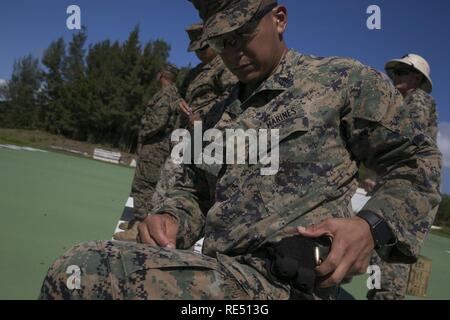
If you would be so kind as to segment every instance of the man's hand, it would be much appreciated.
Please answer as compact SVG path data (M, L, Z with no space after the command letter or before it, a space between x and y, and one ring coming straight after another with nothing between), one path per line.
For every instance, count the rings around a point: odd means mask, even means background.
M185 100L183 100L179 102L179 111L183 114L188 118L190 118L192 116L193 112L192 110Z
M338 285L342 283L344 279L357 275L366 273L372 255L375 247L375 243L370 230L368 223L359 217L348 219L329 219L318 225L312 226L307 229L301 227L297 229L301 235L312 238L317 238L325 235L330 236L333 240L331 251L326 260L316 269L319 279L319 288L326 288Z
M137 241L140 243L147 244L151 246L157 246L169 249L176 249L176 241L179 228L179 224L177 222L173 217L168 214L160 214L156 215L148 216L138 227L138 232L139 232Z
M189 122L192 127L194 126L195 122L200 122L202 120L200 114L196 113L194 114L192 114L189 118Z

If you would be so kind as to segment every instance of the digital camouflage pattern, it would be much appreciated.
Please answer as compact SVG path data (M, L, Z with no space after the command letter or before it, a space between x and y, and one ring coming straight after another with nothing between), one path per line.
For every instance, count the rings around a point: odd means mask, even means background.
M262 278L260 283L255 286L243 286L233 274L221 261L196 254L190 251L168 251L160 248L150 247L144 245L110 242L92 242L76 246L69 251L52 266L41 290L40 299L45 300L53 300L57 299L76 300L86 299L93 300L215 300L270 299L276 299L285 298L286 292L276 288L266 280ZM70 276L66 273L67 267L73 265L81 267L81 290L69 290L66 284ZM270 297L265 294L272 291L276 293ZM283 295L276 295L281 291ZM226 263L231 264L228 259ZM255 273L253 269L249 271Z
M199 115L202 120L215 104L226 99L230 92L233 86L237 84L238 80L225 66L221 58L218 56L208 64L200 64L188 75L187 80L190 83L184 95L186 101L193 111L193 113ZM161 169L160 178L156 187L156 191L153 195L152 199L152 203L160 206L166 197L167 191L171 189L177 180L182 178L183 168L179 165L174 164L169 157Z
M167 191L173 186L176 180L181 177L183 170L181 166L173 163L169 157L170 143L170 136L173 130L187 127L187 119L177 111L179 100L184 97L195 115L199 115L201 120L214 104L225 99L229 94L231 89L239 80L226 68L221 58L218 56L206 65L202 63L188 73L179 94L172 87L170 91L160 94L152 100L158 99L158 112L152 113L153 108L149 108L143 121L140 138L143 146L140 158L144 157L138 164L132 190L132 195L135 201L136 220L127 225L129 230L114 235L114 240L135 242L138 234L138 224L150 214L152 210L160 207L166 196ZM154 144L146 145L146 137L155 135L155 130L161 130L167 135L167 139L157 146L163 150L156 150ZM162 122L152 127L159 118ZM161 126L169 122L173 124L166 127Z
M408 280L411 268L408 264L390 264L383 261L378 255L374 255L371 261L371 265L378 265L381 270L381 290L370 290L367 296L369 300L400 300L405 299L408 286ZM431 96L421 89L415 89L408 93L404 100L405 109L409 111L417 132L423 132L437 143L438 121L438 117L436 109L436 104L434 100ZM428 214L433 222L437 213L437 207Z
M175 85L172 85L160 90L152 99L149 103L141 122L141 127L139 132L138 143L139 147L137 167L132 185L132 196L134 199L134 206L137 220L142 220L151 212L152 206L151 199L158 181L161 167L168 156L170 151L170 140L172 131L179 126L179 119L176 102L181 98Z
M407 292L408 282L411 266L407 264L392 264L384 262L381 258L376 255L371 259L371 265L376 265L380 267L381 273L381 289L377 290L377 289L370 290L367 295L368 300L401 300L405 299Z
M175 164L169 156L165 162L161 169L160 174L159 180L157 184L156 188L151 200L154 205L154 210L158 210L167 197L167 192L172 189L178 179L181 179L183 175L183 168L180 164Z
M264 262L250 254L266 245L298 233L295 228L318 223L330 217L347 218L354 216L350 201L356 189L359 163L363 163L384 178L365 208L383 216L399 240L389 251L379 252L383 259L392 262L414 263L432 222L429 212L440 203L441 156L435 143L417 128L409 115L405 112L402 98L389 81L378 72L351 59L337 58L319 58L300 54L291 50L282 60L277 70L245 101L239 101L240 85L236 86L226 101L215 106L204 121L205 127L220 129L255 128L280 130L280 170L275 176L261 176L261 165L185 166L182 179L178 179L158 213L169 213L181 223L176 246L181 250L191 248L195 242L204 236L203 256L183 256L183 251L173 251L171 259L151 259L145 254L139 262L134 253L137 247L127 247L121 255L125 265L146 265L148 260L154 268L164 268L169 262L174 265L204 262L220 263L245 290L250 292L250 298L288 298L290 288L275 281L269 282ZM63 271L74 261L90 261L90 288L82 291L80 296L88 298L103 297L108 289L101 285L104 277L95 276L104 263L93 250L99 245L88 244L71 251L50 270L43 286L44 298L61 298L67 276ZM187 267L175 275L169 270L158 273L158 281L145 280L153 269L143 270L133 290L137 292L166 292L172 283L189 281L195 287L198 282L192 276L197 268ZM319 294L310 298L332 298L331 292ZM183 293L190 298L191 287L184 287ZM111 267L110 277L114 278L117 271ZM179 295L180 286L174 288Z
M405 99L404 103L410 111L413 118L414 123L418 126L416 130L422 131L430 137L437 141L438 128L438 120L437 108L435 100L427 93L421 89L415 89L408 93Z
M198 23L190 26L186 31L188 34L190 40L190 44L188 48L188 52L192 52L203 49L204 48L208 46L208 44L202 39L203 33L203 23Z
M200 115L201 120L206 115L215 104L225 99L229 94L231 89L238 81L236 77L226 68L220 56L216 56L209 64L200 64L197 70L193 72L193 77L189 80L190 84L187 88L185 95L185 100L192 109L193 113Z
M262 1L260 0L190 0L192 2L199 12L200 16L205 22L204 38L208 39L237 30L250 21L260 8ZM264 0L266 5L271 4L276 2L276 0Z
M242 103L238 100L239 86L232 93L228 102L215 107L223 107L222 112L211 112L216 118L208 117L204 125L222 130L229 128L267 128L280 130L280 172L274 176L260 176L260 166L189 167L191 179L173 192L162 211L171 213L182 225L179 241L181 247L190 247L200 236L204 228L206 236L204 254L214 256L215 252L236 255L255 250L268 241L277 241L299 225L307 226L331 217L351 217L353 213L350 208L350 201L356 189L358 166L362 162L385 178L365 208L383 216L397 235L398 243L390 252L383 255L390 260L407 261L414 260L432 221L429 212L439 204L441 156L434 142L415 128L411 118L404 110L401 96L381 74L350 59L330 58L326 59L307 56L290 51L281 64L278 71L261 85L251 98ZM197 199L209 198L213 201L206 218L201 213ZM214 190L214 197L200 191L201 182ZM406 216L410 211L414 218ZM397 212L405 212L404 217Z

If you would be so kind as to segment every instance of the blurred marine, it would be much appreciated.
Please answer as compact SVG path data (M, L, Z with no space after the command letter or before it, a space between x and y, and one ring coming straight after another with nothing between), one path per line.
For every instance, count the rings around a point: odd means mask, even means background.
M416 126L417 130L422 132L435 142L437 141L438 123L438 118L435 101L430 95L432 91L431 69L427 61L419 55L413 54L409 54L399 59L390 60L386 65L386 72L402 95L404 99L405 111L409 114ZM374 289L369 291L368 295L368 299L373 300L400 300L405 299L408 287L409 278L411 266L406 264L390 264L383 261L379 256L375 255L370 264L377 265L381 268L381 289ZM428 221L434 222L437 212L437 208L429 212ZM415 218L411 215L411 219Z
M158 181L161 167L164 163L170 153L170 140L172 132L178 127L177 123L178 109L176 103L180 97L176 85L176 81L178 74L178 70L175 65L168 64L158 72L157 79L161 88L150 101L142 119L138 140L138 157L137 166L134 179L132 185L132 196L134 199L134 206L136 219L140 221L144 220L151 211L151 199Z
M214 104L225 99L228 95L232 87L238 80L225 66L219 55L202 39L203 31L203 23L192 24L187 30L190 41L188 52L195 52L201 63L187 73L179 92L171 85L171 94L164 100L160 100L161 104L166 104L165 108L160 108L160 113L170 115L172 125L164 128L165 122L155 124L150 121L144 121L150 129L143 128L143 134L149 133L151 126L162 127L165 132L169 134L169 140L164 140L164 148L171 150L172 146L170 142L170 130L191 127L194 121L201 121L210 110ZM183 173L182 165L176 165L166 151L159 153L155 150L149 150L157 152L153 155L159 159L163 156L167 156L162 166L156 170L155 161L148 163L143 162L142 166L138 166L136 177L141 177L140 173L149 170L153 173L157 173L157 182L154 188L156 176L152 174L152 180L136 179L133 185L133 194L135 201L137 215L136 220L127 225L129 230L115 234L114 239L122 241L135 242L137 238L139 222L143 221L153 210L157 210L164 202L167 191L171 189L175 182ZM148 113L144 119L149 119L157 120L158 114ZM161 165L159 160L156 165Z

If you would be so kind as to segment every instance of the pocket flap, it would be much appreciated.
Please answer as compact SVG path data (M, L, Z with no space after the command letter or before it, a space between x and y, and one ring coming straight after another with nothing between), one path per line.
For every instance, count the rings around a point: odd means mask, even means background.
M303 134L309 131L309 119L306 117L299 117L301 118L296 118L283 123L280 127L276 127L272 129L279 129L280 139L280 143L285 140L289 138L289 139L293 137L290 136L294 136Z
M149 247L144 249L141 248L133 250L124 250L121 252L124 270L126 275L129 275L138 271L144 270L174 268L174 269L193 268L216 269L217 262L212 258L194 253L190 251L172 250L167 250L155 247Z

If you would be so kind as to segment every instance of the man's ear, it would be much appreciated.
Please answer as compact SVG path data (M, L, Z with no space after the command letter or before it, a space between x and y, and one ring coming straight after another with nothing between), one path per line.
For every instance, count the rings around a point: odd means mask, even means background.
M278 5L274 10L274 17L276 21L277 29L278 33L281 35L285 32L288 22L288 17L287 8L282 5Z

